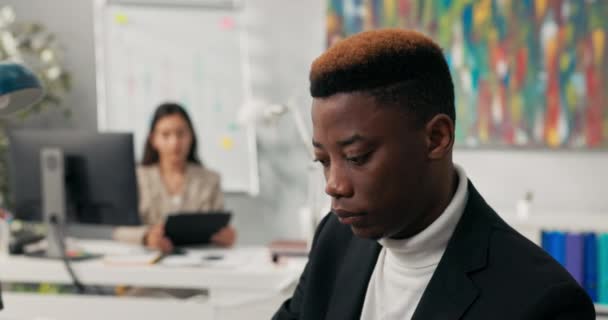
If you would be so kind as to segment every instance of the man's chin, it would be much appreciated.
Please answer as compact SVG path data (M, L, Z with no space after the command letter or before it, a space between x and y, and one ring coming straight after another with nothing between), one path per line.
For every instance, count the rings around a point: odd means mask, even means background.
M351 224L351 229L354 235L360 238L373 240L377 240L383 237L383 232L380 231L372 227L359 227L352 225Z

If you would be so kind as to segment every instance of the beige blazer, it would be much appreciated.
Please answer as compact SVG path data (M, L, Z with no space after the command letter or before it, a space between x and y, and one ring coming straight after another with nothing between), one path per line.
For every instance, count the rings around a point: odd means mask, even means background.
M137 167L137 175L139 198L139 212L143 226L133 227L117 227L114 231L114 239L121 241L135 243L142 243L145 234L149 226L162 222L172 213L217 210L222 210L224 206L224 201L219 174L202 166L188 163L186 170L186 177L185 186L181 194L174 196L169 194L161 177L158 165L142 166Z

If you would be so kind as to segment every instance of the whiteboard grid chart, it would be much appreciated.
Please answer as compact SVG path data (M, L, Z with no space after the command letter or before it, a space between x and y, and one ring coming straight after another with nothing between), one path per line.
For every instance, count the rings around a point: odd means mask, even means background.
M214 8L161 5L133 5L97 0L95 7L95 33L98 98L98 126L100 131L134 133L136 158L140 160L155 107L164 102L175 102L184 106L190 115L197 134L199 155L205 166L220 173L224 192L245 192L256 196L259 191L255 129L253 125L243 125L237 122L237 113L250 93L245 90L249 87L245 66L243 40L244 31L240 20L241 10L237 8Z

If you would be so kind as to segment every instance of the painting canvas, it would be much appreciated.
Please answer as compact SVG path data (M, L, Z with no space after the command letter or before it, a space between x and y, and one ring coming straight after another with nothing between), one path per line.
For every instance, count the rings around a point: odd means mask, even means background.
M595 149L608 147L608 56L607 51L608 1L601 0L337 0L329 0L327 11L327 46L352 34L366 30L393 27L414 29L429 35L442 47L451 70L455 86L457 115L456 138L458 146L475 147L562 148L573 149Z

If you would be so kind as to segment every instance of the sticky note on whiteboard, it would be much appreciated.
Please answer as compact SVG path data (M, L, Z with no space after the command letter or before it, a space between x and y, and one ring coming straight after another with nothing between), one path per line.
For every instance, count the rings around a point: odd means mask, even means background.
M237 123L232 122L228 125L228 129L232 132L235 132L239 130L239 127Z
M127 24L128 22L128 17L126 14L122 13L116 13L114 16L114 20L117 24L122 25Z
M225 136L221 138L220 143L221 148L227 151L229 151L233 149L234 147L234 141L231 137Z
M230 30L234 28L235 24L235 22L233 18L231 17L223 17L220 21L220 26L222 30Z

